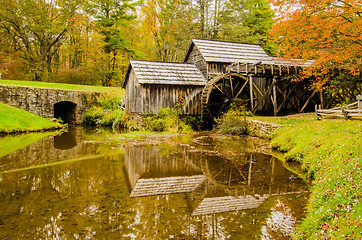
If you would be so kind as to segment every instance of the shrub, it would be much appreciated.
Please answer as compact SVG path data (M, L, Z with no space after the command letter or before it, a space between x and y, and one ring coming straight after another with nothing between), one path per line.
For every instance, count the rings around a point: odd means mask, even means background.
M85 113L83 122L87 125L111 126L115 129L127 129L131 124L128 123L129 119L129 115L121 108L121 97L111 92L103 95L97 99L96 105L92 107ZM133 126L132 124L132 128L136 128Z
M159 112L159 114L155 115L151 114L147 115L144 119L144 123L143 125L146 131L147 130L161 132L165 131L172 132L176 132L183 133L190 132L192 131L192 127L188 124L186 124L176 109L166 108L161 108Z
M180 120L190 127L190 130L194 130L197 131L201 130L202 123L202 119L201 116L183 115L179 115Z
M219 132L225 134L240 135L244 135L248 133L247 124L245 117L248 114L244 111L240 110L236 110L232 108L220 118L217 121L217 125L216 127Z
M158 115L149 114L139 121L130 120L129 115L125 110L121 109L121 101L117 94L110 93L112 94L106 94L98 98L96 105L90 108L84 115L84 123L88 125L111 126L115 129L127 129L132 131L139 130L144 130L162 132L166 131L183 133L190 132L194 129L198 130L199 128L200 119L189 116L181 116L177 109L165 108L161 108Z

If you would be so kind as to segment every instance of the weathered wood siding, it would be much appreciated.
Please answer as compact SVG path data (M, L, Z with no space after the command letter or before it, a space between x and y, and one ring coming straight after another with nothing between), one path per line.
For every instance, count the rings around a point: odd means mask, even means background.
M158 114L161 107L162 108L167 108L165 107L174 108L177 103L182 103L181 107L184 114L199 115L201 114L201 92L204 86L193 86L171 85L165 85L143 84L141 93L143 101L143 106L142 113L145 114L149 113Z
M187 59L185 59L185 62L194 64L201 72L207 80L208 78L208 73L207 64L201 53L194 44L193 47Z
M224 74L226 71L226 67L230 65L229 63L208 63L206 62L198 48L194 45L192 50L190 54L186 60L187 63L191 63L195 65L202 73L206 79L210 79L221 74Z
M209 62L207 63L208 75L208 79L210 79L212 78L226 73L226 67L230 65L229 63L223 63L213 62Z
M142 86L138 83L134 70L132 69L129 76L128 82L125 88L125 95L124 99L125 105L126 110L132 113L143 113L143 98L141 90Z
M132 113L145 114L149 113L158 114L161 107L162 108L174 108L177 103L182 103L181 107L184 114L199 115L201 114L201 93L204 86L177 85L155 84L139 84L136 75L132 69L125 89L125 96L124 101L126 110Z

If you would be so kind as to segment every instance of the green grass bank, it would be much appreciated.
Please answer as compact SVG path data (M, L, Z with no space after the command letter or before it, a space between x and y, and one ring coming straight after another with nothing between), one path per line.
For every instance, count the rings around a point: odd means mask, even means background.
M11 80L0 80L0 84L11 85L21 86L34 87L50 88L59 89L73 90L86 91L95 91L100 92L115 91L119 91L123 93L124 93L124 90L119 87L109 87L97 86L81 85L75 84L55 83L39 82L35 81L31 81Z
M362 121L340 120L322 120L318 121L311 115L304 115L304 116L284 118L258 118L258 120L269 121L275 123L283 124L285 126L276 130L272 136L272 143L273 147L285 152L286 159L300 162L307 175L312 181L312 186L310 199L307 208L307 213L306 217L297 228L294 239L361 239L362 233L362 165L361 161L362 151Z
M0 102L0 134L5 134L23 132L28 132L53 129L61 128L62 126L61 124L53 122L47 119L17 108L9 106L5 104Z

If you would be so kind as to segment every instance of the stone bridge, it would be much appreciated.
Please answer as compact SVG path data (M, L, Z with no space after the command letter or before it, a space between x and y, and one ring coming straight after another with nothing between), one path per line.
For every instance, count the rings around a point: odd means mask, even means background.
M60 118L65 122L79 124L83 122L83 116L86 111L96 100L102 93L100 92L73 90L58 89L50 88L9 85L0 84L0 101L4 103L30 112L45 118Z

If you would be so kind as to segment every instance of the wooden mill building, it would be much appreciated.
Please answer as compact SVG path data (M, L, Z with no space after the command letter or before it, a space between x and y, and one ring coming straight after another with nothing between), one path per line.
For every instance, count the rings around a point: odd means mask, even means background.
M132 113L158 113L159 107L174 107L180 102L185 114L195 114L213 118L219 116L228 109L231 103L243 105L253 112L269 113L275 115L290 112L300 112L314 109L314 105L320 101L315 92L310 92L307 87L308 82L291 81L300 73L302 69L311 65L312 61L304 61L296 59L288 60L270 57L259 45L196 39L192 39L184 59L184 63L164 63L137 61L130 61L123 87L126 88L126 109Z
M183 112L189 114L196 115L201 113L200 99L202 90L206 84L206 80L195 65L186 63L167 63L161 62L139 61L131 60L129 64L125 79L123 86L126 92L124 100L126 109L131 113L144 114L150 113L157 114L161 108L174 108L178 103Z

